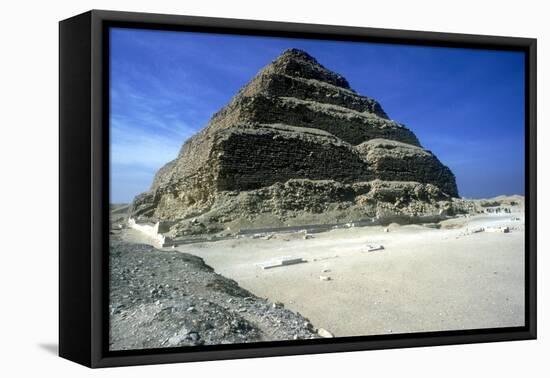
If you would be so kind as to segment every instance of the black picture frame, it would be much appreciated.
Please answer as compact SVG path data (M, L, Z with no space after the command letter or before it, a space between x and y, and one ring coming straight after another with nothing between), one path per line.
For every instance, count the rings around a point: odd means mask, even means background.
M90 367L102 367L289 355L503 341L535 339L537 326L536 307L536 114L536 39L336 26L153 14L93 10L62 21L59 25L59 173L59 356ZM351 41L358 41L521 51L525 52L525 143L526 233L525 278L525 327L520 327L353 337L329 339L205 346L125 351L108 351L108 273L109 141L108 60L109 44L107 29L113 26L166 30L175 30Z

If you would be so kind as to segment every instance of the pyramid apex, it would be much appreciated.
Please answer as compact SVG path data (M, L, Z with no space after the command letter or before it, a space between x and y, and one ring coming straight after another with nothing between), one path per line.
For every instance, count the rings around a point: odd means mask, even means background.
M305 51L295 48L290 48L283 51L272 63L269 67L273 68L276 72L280 72L292 76L296 76L308 79L314 79L325 82L347 89L351 89L347 80L342 76L328 69L319 63L315 58Z
M294 48L289 48L285 50L284 50L282 54L280 55L281 57L286 56L288 56L300 58L317 62L316 59L309 54L305 51L300 49Z

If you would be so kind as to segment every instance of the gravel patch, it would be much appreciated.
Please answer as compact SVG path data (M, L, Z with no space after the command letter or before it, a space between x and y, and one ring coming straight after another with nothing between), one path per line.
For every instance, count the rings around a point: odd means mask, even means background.
M218 274L199 257L180 252L159 250L148 245L127 243L112 236L110 248L110 350L119 350L258 342L267 341L307 339L319 337L314 326L306 318L285 308L283 304L270 302L257 297L241 287L234 281Z

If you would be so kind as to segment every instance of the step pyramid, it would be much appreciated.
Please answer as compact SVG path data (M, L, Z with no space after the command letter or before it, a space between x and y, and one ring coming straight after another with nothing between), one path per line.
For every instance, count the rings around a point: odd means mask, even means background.
M232 98L229 104L213 115L207 126L185 142L176 159L168 163L158 171L148 192L138 195L131 206L130 216L134 218L170 222L172 233L181 234L219 231L232 222L247 220L252 225L259 214L265 214L274 224L285 223L291 218L304 218L299 213L317 214L317 219L308 215L307 220L322 222L323 213L345 203L341 217L347 217L345 208L352 209L355 217L367 217L380 209L377 203L391 203L395 211L405 207L404 213L423 213L422 202L435 206L428 207L430 213L440 208L436 201L446 201L459 196L454 174L431 152L423 148L414 133L403 125L391 119L376 100L356 93L344 77L327 69L306 52L296 49L288 49L264 68ZM412 200L416 206L414 210L407 209ZM284 204L292 199L292 205Z

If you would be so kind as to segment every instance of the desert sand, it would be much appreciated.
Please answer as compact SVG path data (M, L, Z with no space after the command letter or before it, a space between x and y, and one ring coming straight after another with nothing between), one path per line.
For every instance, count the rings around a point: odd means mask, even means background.
M379 334L520 326L524 325L524 213L466 216L443 222L440 229L420 225L390 226L353 227L320 233L304 238L303 233L279 234L261 238L245 238L177 246L177 250L201 257L220 274L237 281L239 285L257 295L274 302L282 302L288 308L305 316L317 327L327 329L336 336L373 335ZM300 257L308 262L265 270L260 264L283 256ZM492 232L471 232L483 227L497 227L508 226L510 233ZM367 244L379 244L385 246L383 250L367 252ZM321 281L321 276L331 278Z

